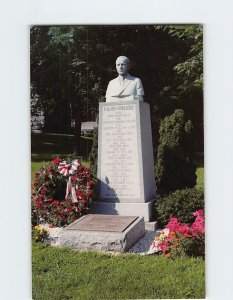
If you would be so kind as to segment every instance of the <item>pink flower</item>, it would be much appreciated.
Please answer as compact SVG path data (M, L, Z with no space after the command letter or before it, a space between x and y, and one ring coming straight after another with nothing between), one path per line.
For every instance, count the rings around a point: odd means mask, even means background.
M204 211L203 210L199 210L197 211L196 211L192 214L196 217L199 217L197 216L202 217L204 216Z
M58 206L60 202L58 200L54 200L53 204L54 206Z
M169 249L168 246L168 244L167 243L162 241L163 242L160 242L158 246L160 247L162 252L164 253L165 252Z
M150 249L152 249L156 251L161 251L162 250L160 246L161 241L154 241L151 246Z
M189 230L189 228L187 224L182 224L184 225L180 225L178 231L180 234L183 234L188 232Z
M174 239L174 236L170 235L169 234L167 238L170 243L172 243Z
M177 218L170 218L170 219L166 227L167 228L168 228L172 231L178 231L180 224L180 223Z

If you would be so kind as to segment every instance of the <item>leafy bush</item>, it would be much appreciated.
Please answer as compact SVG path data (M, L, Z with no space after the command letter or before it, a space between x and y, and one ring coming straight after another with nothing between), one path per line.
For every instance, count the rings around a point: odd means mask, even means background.
M165 117L160 126L159 133L160 134L156 168L156 181L158 194L162 195L166 195L178 189L195 186L196 182L196 173L195 175L196 168L194 162L194 148L192 143L193 139L192 130L192 122L186 119L183 109L177 109L172 115Z
M178 218L182 223L191 223L194 221L194 217L192 213L194 211L199 210L204 208L204 193L202 190L194 188L187 188L182 190L178 190L172 193L166 197L157 201L155 205L157 220L163 225L167 224L168 220L172 217Z
M95 175L97 174L97 167L98 151L98 129L96 126L93 131L93 142L91 151L89 157L90 164L90 168L91 172Z
M55 226L63 226L69 224L83 215L89 212L94 200L94 195L93 191L96 181L88 168L82 166L78 160L70 161L63 161L58 157L51 162L41 167L38 172L34 174L34 180L32 183L32 221L35 226L35 219L37 224L41 221L49 223Z

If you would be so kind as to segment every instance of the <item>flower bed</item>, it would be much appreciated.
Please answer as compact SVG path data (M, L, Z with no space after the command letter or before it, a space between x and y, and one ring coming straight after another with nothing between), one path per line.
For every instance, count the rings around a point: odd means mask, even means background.
M40 227L40 226L37 225L32 227L32 240L36 242L44 242L48 237L48 230L45 229Z
M195 221L191 225L185 224L181 224L177 218L171 218L165 228L161 233L160 236L156 237L150 248L150 252L159 253L163 253L167 257L173 257L185 255L192 256L200 256L204 257L205 249L205 233L204 214L203 210L199 210L192 214L195 216Z
M94 189L96 182L96 180L90 172L89 168L83 167L78 160L68 161L63 160L58 157L40 168L38 172L34 174L34 180L32 183L32 222L34 226L41 221L52 224L54 226L64 226L69 224L83 215L87 214L90 210L94 201Z

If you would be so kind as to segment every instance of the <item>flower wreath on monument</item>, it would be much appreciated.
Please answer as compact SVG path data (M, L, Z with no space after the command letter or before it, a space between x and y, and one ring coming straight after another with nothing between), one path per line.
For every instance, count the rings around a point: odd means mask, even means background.
M38 224L42 222L61 227L69 224L75 220L88 213L89 213L94 201L94 189L96 182L96 180L90 172L89 168L82 166L79 160L63 160L58 157L46 165L42 166L37 173L34 174L34 180L32 183L32 221L33 225Z

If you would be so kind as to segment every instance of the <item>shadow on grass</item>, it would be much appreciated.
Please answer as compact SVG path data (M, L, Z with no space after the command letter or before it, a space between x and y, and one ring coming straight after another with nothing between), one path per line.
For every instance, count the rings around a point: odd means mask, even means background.
M48 161L57 156L61 156L65 158L65 157L74 153L74 135L68 134L44 133L36 133L32 132L31 137L31 154L32 152L31 158L33 162L44 161ZM81 138L81 143L79 151L79 154L83 159L87 160L91 150L92 146L92 139L88 138Z

